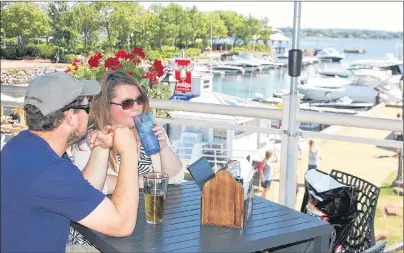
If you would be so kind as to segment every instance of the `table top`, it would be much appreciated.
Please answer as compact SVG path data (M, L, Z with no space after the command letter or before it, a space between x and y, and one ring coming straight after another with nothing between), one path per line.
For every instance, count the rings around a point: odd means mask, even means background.
M152 225L146 223L144 209L143 193L140 192L139 208L137 224L132 236L122 238L112 237L93 231L78 224L71 225L82 234L102 252L252 252L277 247L288 244L326 236L330 230L328 223L319 220L315 218L262 198L255 196L253 200L253 213L245 228L241 229L207 226L200 226L201 192L194 181L175 185L170 185L168 191L166 202L164 220L162 224Z

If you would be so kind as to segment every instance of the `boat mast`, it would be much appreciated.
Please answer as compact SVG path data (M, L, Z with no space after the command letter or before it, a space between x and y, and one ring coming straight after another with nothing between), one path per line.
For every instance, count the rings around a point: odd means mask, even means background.
M212 29L212 19L211 21L210 24L211 22L210 31L211 39L210 54L210 64L211 62L210 71L211 75L213 74L212 59L212 54L213 44Z

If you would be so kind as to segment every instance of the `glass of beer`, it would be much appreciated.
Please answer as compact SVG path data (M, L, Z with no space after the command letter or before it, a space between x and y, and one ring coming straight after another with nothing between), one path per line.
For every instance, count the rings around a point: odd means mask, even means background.
M143 175L144 179L144 193L145 209L146 219L147 223L152 224L158 224L163 221L164 213L164 208L167 191L168 183L168 175L164 173L153 172L151 173L147 173Z

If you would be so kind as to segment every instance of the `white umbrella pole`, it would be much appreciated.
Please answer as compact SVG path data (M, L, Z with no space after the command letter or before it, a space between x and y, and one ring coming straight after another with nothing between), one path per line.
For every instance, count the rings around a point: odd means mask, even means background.
M289 51L289 58L288 62L289 74L291 76L290 93L289 106L288 129L284 134L288 134L287 150L286 173L286 182L284 196L285 205L290 208L294 209L296 201L297 165L297 148L298 136L296 120L296 112L298 108L297 100L297 85L301 70L302 55L302 51L299 50L300 25L301 11L301 1L294 1L294 8L293 34L292 43L292 50Z

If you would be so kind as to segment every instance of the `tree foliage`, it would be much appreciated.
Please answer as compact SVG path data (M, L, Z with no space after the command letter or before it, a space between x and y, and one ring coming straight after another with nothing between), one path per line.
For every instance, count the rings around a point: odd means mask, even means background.
M263 27L261 21L251 16L247 17L233 11L202 12L195 6L186 8L176 3L165 5L159 3L153 4L147 9L138 2L83 2L71 3L56 1L48 3L42 3L2 2L2 21L6 38L16 38L22 47L39 38L45 38L42 42L51 43L61 49L65 54L87 54L91 52L98 46L107 51L111 52L117 49L139 47L152 53L156 50L161 54L166 50L180 53L179 49L195 48L205 50L210 44L211 37L216 38L229 39L234 41L233 46L250 44L253 38L265 41L269 40L270 29Z

